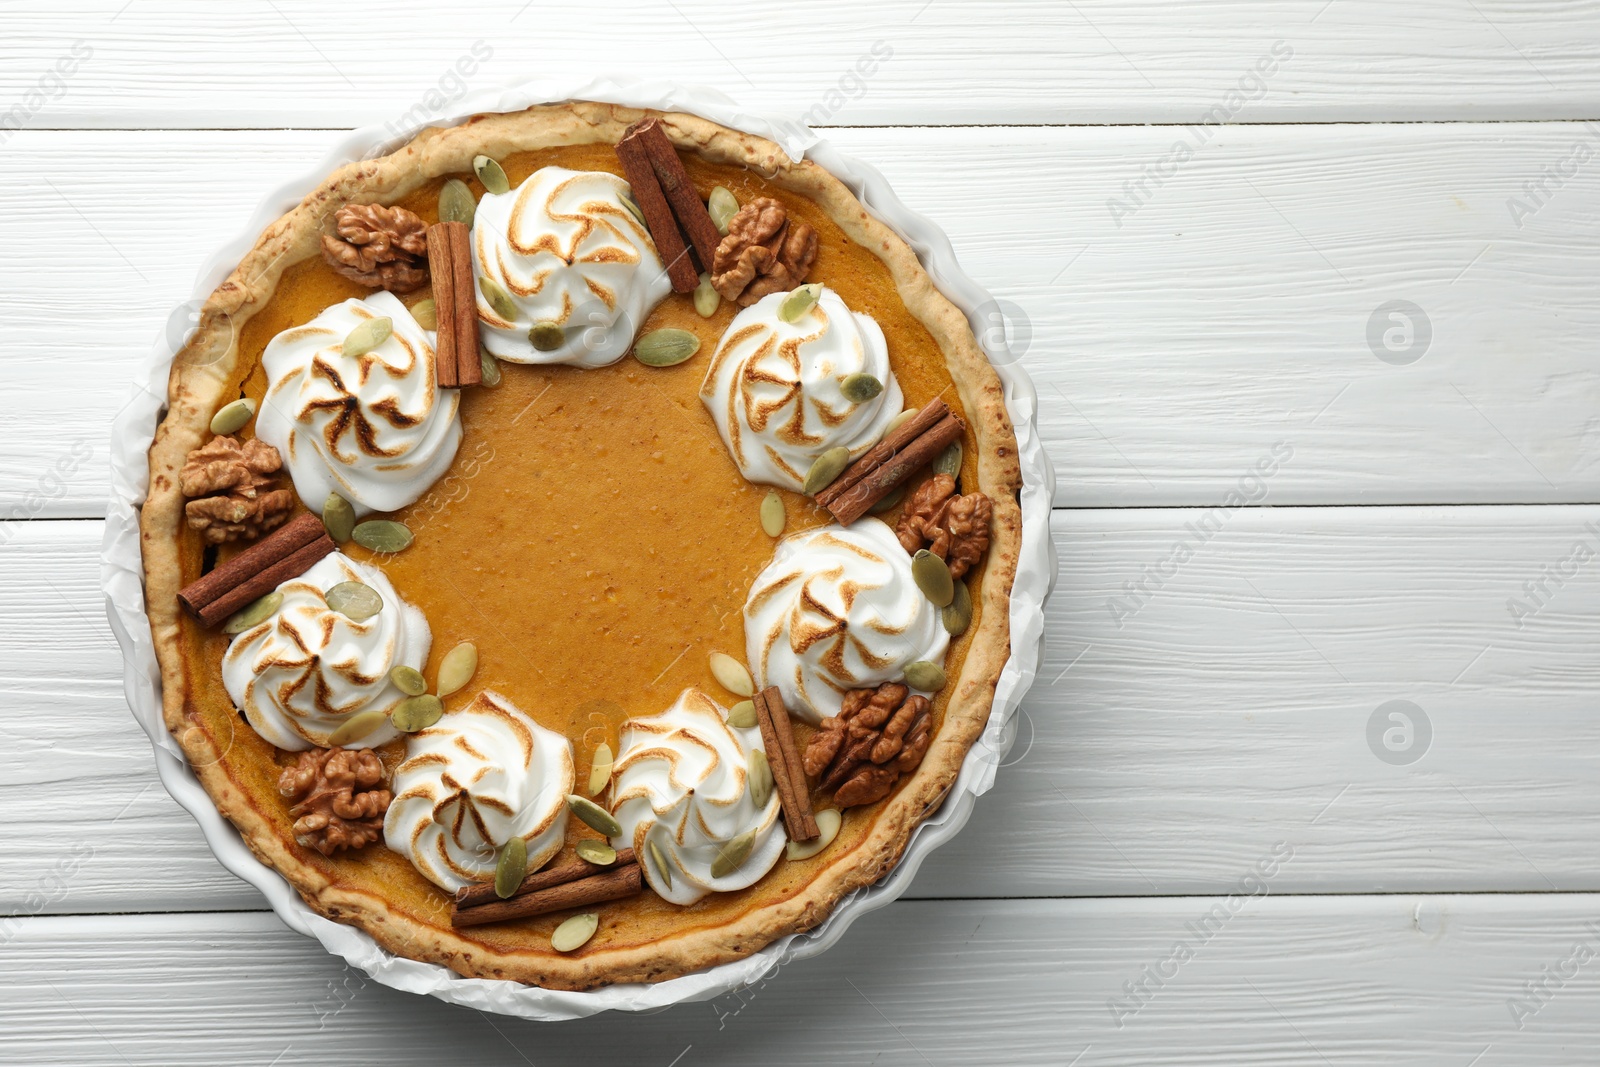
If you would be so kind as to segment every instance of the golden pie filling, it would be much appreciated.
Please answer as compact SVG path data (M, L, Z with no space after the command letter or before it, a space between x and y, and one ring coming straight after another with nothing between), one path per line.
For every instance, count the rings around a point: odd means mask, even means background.
M747 164L754 139L676 115L679 146L690 132L739 139L735 146L678 152L701 200L719 186L744 205L769 197L816 233L815 257L804 276L880 329L901 408L918 410L937 398L965 422L958 481L996 499L994 546L965 576L973 618L941 659L947 683L929 695L933 741L923 765L906 773L882 799L845 809L837 838L811 858L779 858L750 886L674 904L653 890L544 915L452 928L451 894L381 839L327 856L298 837L280 779L302 753L276 747L246 720L224 680L231 642L247 640L172 609L163 593L196 581L252 544L247 535L223 543L188 521L172 475L219 408L240 396L254 401L257 417L231 435L246 448L271 407L268 346L342 302L381 293L299 241L248 305L233 312L235 341L227 360L208 365L203 389L174 372L174 388L194 403L176 402L152 454L153 484L145 521L152 621L162 653L169 722L209 791L255 849L324 914L360 925L397 953L444 963L466 975L510 977L565 988L662 978L745 954L785 933L815 925L844 891L877 878L897 859L911 828L940 800L984 717L1006 645L1003 615L1015 554L1014 444L986 364L967 383L918 308L936 296L904 247L873 223L877 246L862 241L866 216L841 187L819 196ZM673 366L650 366L628 353L600 367L497 362L498 383L463 386L458 394L460 441L415 502L358 516L402 523L414 538L401 552L374 553L353 540L338 545L357 576L372 567L425 620L432 639L424 662L415 663L432 691L444 657L464 641L477 646L477 668L465 686L443 697L445 726L474 708L498 714L501 728L528 737L493 701L515 706L545 747L570 742L572 791L586 796L596 750L625 755L625 722L663 715L696 689L684 714L727 709L745 697L718 682L711 654L747 661L746 602L780 542L763 529L763 504L773 492L783 501L786 539L828 526L834 518L806 492L748 481L701 392L740 306L727 298L707 318L691 292L669 292L633 325L635 340L669 328L698 337L698 352ZM624 175L614 143L628 115L594 107L585 143L554 143L495 156L512 193L551 170ZM484 216L490 191L469 167L455 166L418 181L418 162L399 153L378 162L404 175L400 195L375 196L354 182L318 203L306 227L328 233L337 206L378 201L436 224L446 180L465 181ZM503 118L499 138L469 126L438 135L462 139L456 153L504 145L508 129L532 144L553 124L552 142L572 141L570 109L555 119L536 111ZM578 843L603 837L561 805L559 820L546 819L538 862L568 863ZM597 914L594 936L563 953L551 937L575 913ZM291 446L273 486L307 492L302 439ZM376 745L385 785L407 757L407 745L433 729ZM791 720L801 754L834 706ZM894 528L930 470L912 476L904 500L873 517ZM438 280L396 295L409 309L437 296ZM809 778L811 808L834 808L833 793ZM471 774L509 773L485 752ZM475 255L502 256L475 230ZM962 702L961 726L946 722L952 698ZM498 237L517 243L514 219ZM153 530L170 553L151 552Z

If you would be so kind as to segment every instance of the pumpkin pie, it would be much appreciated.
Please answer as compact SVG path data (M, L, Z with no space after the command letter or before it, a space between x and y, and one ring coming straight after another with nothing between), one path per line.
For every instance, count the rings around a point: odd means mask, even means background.
M919 821L938 806L985 722L1009 646L1007 612L1020 536L1016 447L998 380L960 313L934 286L911 250L828 172L761 139L696 117L577 102L430 128L388 155L343 166L270 227L211 297L171 369L168 410L150 449L150 491L141 516L148 610L162 671L165 720L218 809L318 913L364 930L389 951L472 975L572 990L668 978L738 958L824 920L842 897L890 871Z

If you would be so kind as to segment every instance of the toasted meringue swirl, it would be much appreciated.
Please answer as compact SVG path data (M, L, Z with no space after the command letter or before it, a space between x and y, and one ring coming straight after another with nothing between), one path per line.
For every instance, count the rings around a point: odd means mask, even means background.
M473 226L473 258L476 279L491 278L509 294L518 314L509 322L492 308L479 287L478 310L484 344L495 357L515 362L600 367L614 362L628 352L637 329L652 309L671 291L671 284L648 232L623 204L630 187L622 178L605 172L575 171L553 166L537 170L518 187L503 194L486 194L479 202ZM538 323L554 323L563 329L564 341L551 351L535 349L528 331Z
M405 759L393 773L393 798L385 817L385 842L390 849L408 857L422 875L447 891L494 878L499 849L514 836L526 840L528 871L536 870L561 849L569 817L565 797L573 791L573 751L567 738L539 725L500 694L484 690L466 707L448 713L434 725L407 738Z
M871 316L851 311L834 291L824 288L817 303L794 323L782 322L777 311L787 294L774 292L738 314L720 341L701 388L701 396L745 479L799 491L812 462L823 452L842 445L858 456L882 438L890 421L902 411L903 395L892 373L883 332ZM883 384L882 392L868 401L852 402L840 390L845 378L858 373L870 374Z
M431 631L423 614L400 598L383 572L335 552L323 558L305 573L276 587L284 598L278 611L256 626L235 636L221 660L224 687L258 734L278 748L295 751L328 746L328 736L354 714L371 710L388 711L406 696L389 680L391 669L403 665L421 669L431 646ZM359 623L329 608L323 595L336 584L360 581L378 593L384 606L377 614ZM345 745L350 748L372 748L395 738L398 732L385 721L378 729Z
M460 443L459 392L437 387L433 335L421 327L397 298L382 290L362 299L351 299L329 307L308 324L279 333L265 348L261 362L269 384L256 423L256 436L280 450L298 493L307 507L319 512L331 491L340 493L361 513L395 511L417 501L449 467ZM386 316L394 323L391 336L367 354L351 358L340 352L346 336L362 322Z
M759 809L750 795L747 770L749 751L764 748L759 728L739 729L726 725L726 711L704 693L690 687L664 712L655 716L630 719L621 727L621 749L614 766L614 813L623 830L613 845L632 848L652 889L665 900L682 905L692 904L709 893L742 889L756 882L776 863L786 843L776 790ZM740 835L753 830L755 840L746 860L733 872L719 878L710 873L721 849ZM658 865L657 854L668 869L664 873Z
M759 687L777 685L788 710L814 724L840 711L844 692L902 679L906 664L921 660L942 663L949 641L938 610L915 585L908 555L886 523L867 516L847 528L831 525L790 536L778 543L773 561L757 576L744 607L748 660Z

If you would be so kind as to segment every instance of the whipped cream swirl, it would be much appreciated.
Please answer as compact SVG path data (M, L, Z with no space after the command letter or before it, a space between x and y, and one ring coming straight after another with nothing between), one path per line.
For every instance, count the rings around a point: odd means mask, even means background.
M840 711L844 692L902 680L905 666L914 661L942 662L950 641L938 610L917 587L911 572L911 559L886 523L866 516L847 528L831 525L787 537L778 544L774 558L754 582L744 608L748 660L759 687L777 685L789 711L814 724Z
M276 613L233 638L222 659L222 677L227 692L258 734L278 748L293 751L328 746L328 736L352 716L369 710L389 711L406 696L389 679L390 670L401 665L422 669L431 645L431 630L422 612L402 600L382 571L335 552L323 558L305 573L276 587L284 600ZM361 582L377 592L383 605L378 613L360 623L328 607L324 597L328 589L345 582ZM399 735L386 720L374 731L343 746L349 748L373 748Z
M623 830L614 847L632 847L652 890L673 904L688 905L710 893L742 889L756 882L776 863L788 840L780 822L780 802L776 790L759 809L750 795L747 767L750 750L763 748L759 728L739 729L727 726L725 710L704 693L690 687L664 713L626 721L621 728L621 750L614 765L614 813ZM745 832L754 834L747 859L730 873L718 878L710 873L722 849Z
M473 259L476 279L490 278L504 289L516 307L516 318L508 320L495 311L479 287L478 304L481 334L489 351L498 358L521 363L562 363L585 367L607 366L626 354L641 323L672 287L649 233L623 204L630 187L624 179L606 172L575 171L553 166L537 170L518 187L503 194L486 194L479 202L473 226ZM562 330L560 344L547 350L536 349L528 333L537 324L554 324Z
M566 737L540 726L500 694L484 690L466 707L447 713L436 724L407 738L406 757L393 774L393 799L384 818L385 842L390 849L407 857L422 875L450 893L470 883L493 880L500 847L515 836L526 840L528 871L537 870L562 848L568 820L567 795L572 792L574 776L572 747Z
M782 322L777 311L787 294L774 292L738 314L720 341L701 388L701 396L742 475L749 480L799 491L812 462L823 452L843 445L856 457L877 442L903 407L902 392L890 369L887 346L880 326L868 315L851 311L834 291L824 288L817 303L794 323ZM869 374L884 385L878 395L864 402L849 401L840 388L847 377L857 373Z
M329 307L308 324L279 333L265 348L261 362L269 384L256 423L256 436L277 448L289 469L298 495L308 508L319 512L331 491L352 502L358 514L395 511L417 501L450 466L460 442L459 391L437 387L433 335L421 327L397 298L383 290L363 299L351 299ZM346 336L362 322L385 316L393 322L392 336L363 356L347 357L340 352Z

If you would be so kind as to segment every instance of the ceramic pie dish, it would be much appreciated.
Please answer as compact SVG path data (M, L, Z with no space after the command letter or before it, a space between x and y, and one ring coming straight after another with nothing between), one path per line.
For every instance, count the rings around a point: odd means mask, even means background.
M335 171L263 232L202 309L199 329L171 363L167 411L149 449L149 491L141 510L145 604L161 675L163 720L216 809L315 913L357 928L398 958L555 991L678 981L737 964L824 921L844 899L897 867L918 824L939 808L987 724L1013 649L1011 600L1023 541L1021 454L1000 376L905 241L817 162L792 160L773 142L691 114L571 102L472 117ZM725 246L777 204L780 248L809 228L816 250L741 279L737 255L693 247L688 221L673 253L660 217L616 146L653 117L699 199L718 209ZM469 282L451 315L433 250L429 284L416 284L424 253L339 262L351 207L408 211L437 249L447 182L471 192ZM293 528L324 527L338 547L273 578L269 593L223 623L181 610L179 594ZM880 517L826 508L830 455L841 483L873 477L872 450L935 403L959 425L958 440L873 497ZM607 879L632 861L634 890L480 924L458 921L499 873L502 897L578 862ZM447 342L470 319L481 383L444 381ZM927 592L929 560L972 601L952 623L950 593ZM828 737L895 748L886 761L831 752ZM220 442L280 459L251 474ZM981 496L982 538L973 534L950 516ZM706 271L673 293L670 265L685 258ZM355 538L326 508L336 497L370 533ZM388 523L405 528L404 545L373 539ZM342 807L310 802L343 785ZM573 919L592 927L572 945ZM463 645L477 664L460 676Z

